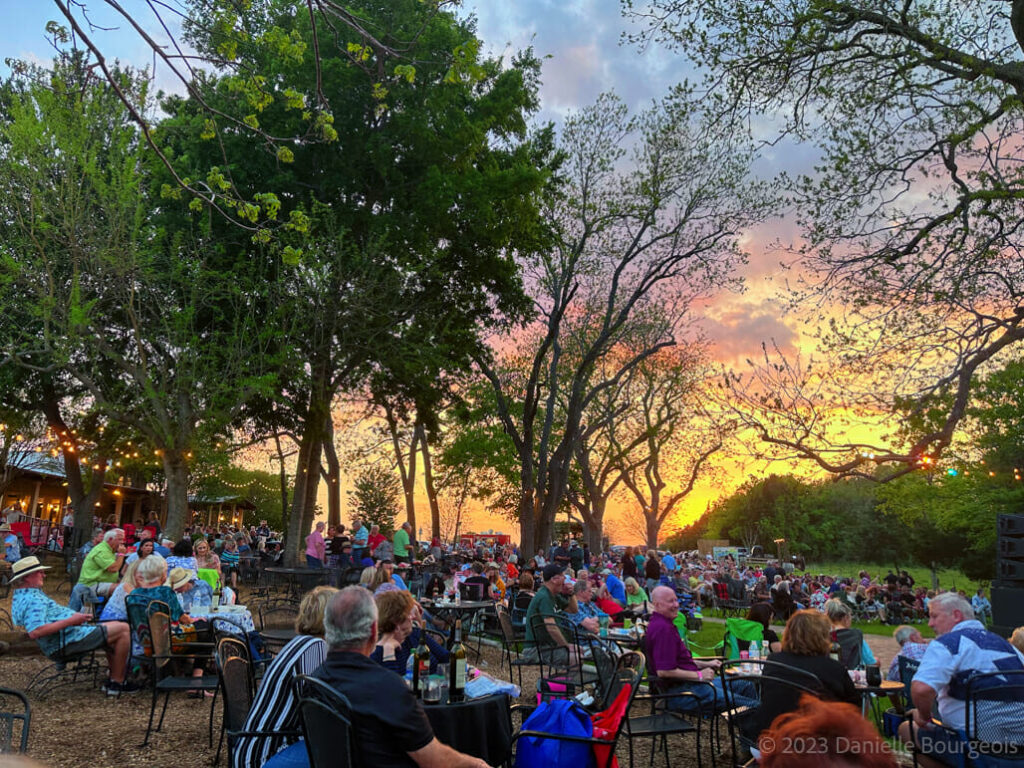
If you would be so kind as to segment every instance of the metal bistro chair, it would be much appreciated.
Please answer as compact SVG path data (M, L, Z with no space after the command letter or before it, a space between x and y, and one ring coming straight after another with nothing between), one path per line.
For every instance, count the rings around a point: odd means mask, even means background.
M0 687L0 754L19 752L24 754L27 750L31 718L31 712L29 703L25 694L16 690Z
M630 767L634 764L633 740L650 737L651 741L650 766L653 763L659 737L667 767L670 763L667 736L695 733L698 768L702 767L701 725L705 718L699 698L692 692L668 692L665 686L655 677L647 676L647 693L638 694L634 700L638 705L648 704L647 712L631 712L626 725L626 734L628 739ZM685 713L668 709L669 700L679 696L692 698L694 706L692 713ZM693 717L693 723L687 718L687 714Z
M267 607L261 606L258 611L259 626L258 631L264 643L268 656L272 658L295 636L294 623L298 615L298 605L291 603L280 603Z
M752 661L727 661L721 666L722 685L727 709L722 714L727 723L732 751L732 765L737 768L750 764L749 760L741 760L741 747L747 752L757 745L758 734L743 730L758 713L760 707L747 708L737 706L734 697L736 684L744 681L752 683L758 689L758 697L764 706L764 684L780 689L788 689L798 697L804 693L820 698L824 688L817 676L805 670L778 662L760 659ZM742 670L743 663L761 668L761 674L740 672L731 675L729 670ZM781 677L782 673L791 677Z
M202 642L190 642L172 638L169 606L161 601L153 600L145 607L145 619L152 649L152 656L135 657L149 667L149 681L152 693L151 706L143 747L147 746L152 731L158 694L164 693L164 700L160 718L155 730L160 732L171 693L198 690L217 692L219 683L217 677L212 675L194 677L190 674L175 674L174 665L183 661L193 666L197 660L208 659L212 654L214 647L212 643ZM134 632L141 619L139 613L133 606L129 606L129 615ZM213 711L213 702L211 701L209 732L209 745L212 749Z
M610 768L615 759L616 747L626 725L629 713L643 677L644 667L642 656L631 652L620 657L616 673L618 684L616 692L626 685L630 686L629 700L626 706L625 713L617 722L615 730L606 734L604 738L575 736L564 734L519 729L513 734L512 741L513 747L518 740L522 738L549 739L574 743L590 744L603 754L603 760L599 759L598 768Z
M967 753L969 765L984 768L991 766L1024 766L1024 669L976 674L969 678L966 685L965 716L965 731L970 747Z
M359 764L355 757L357 750L350 703L345 696L321 680L308 676L297 676L294 681L304 739L311 768L358 768Z

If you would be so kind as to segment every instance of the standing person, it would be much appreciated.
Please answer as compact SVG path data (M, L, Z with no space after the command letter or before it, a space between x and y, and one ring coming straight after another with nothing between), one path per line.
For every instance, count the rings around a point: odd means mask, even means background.
M4 548L4 560L8 563L12 564L21 559L20 544L17 535L13 533L9 523L3 522L0 526L0 533L3 537Z
M630 577L636 579L639 575L637 564L633 554L633 550L631 546L627 546L623 553L621 563L622 567L621 570L623 579Z
M410 539L412 528L410 523L406 520L394 534L392 543L394 560L396 564L405 563L410 563L413 559L410 555Z
M954 593L943 593L932 599L929 605L929 626L936 632L937 638L929 643L911 685L913 736L919 750L918 763L926 768L943 765L958 765L963 752L969 748L962 737L965 721L965 683L971 674L1024 669L1024 655L1006 640L987 630L975 617L969 602ZM991 735L1003 728L1010 742L1019 733L1020 723L1012 707L987 711L987 730ZM911 744L910 722L904 722L899 729L899 735L905 744ZM943 727L934 726L932 720L937 714Z
M314 529L306 538L306 551L305 551L307 567L311 569L321 569L324 567L325 555L325 544L323 536L325 525L323 522L317 522Z
M351 528L353 549L352 554L353 559L356 564L360 564L362 560L366 557L368 548L369 531L363 524L359 517L353 519Z
M418 766L422 768L488 768L486 761L459 752L438 741L421 705L399 676L372 661L369 657L376 647L378 632L378 613L373 597L367 590L352 585L332 597L325 614L325 638L329 646L327 657L315 675L349 699L355 716L352 721L359 764L371 766Z
M644 566L644 574L647 592L650 593L654 588L660 584L661 574L662 570L660 561L655 550L648 550Z

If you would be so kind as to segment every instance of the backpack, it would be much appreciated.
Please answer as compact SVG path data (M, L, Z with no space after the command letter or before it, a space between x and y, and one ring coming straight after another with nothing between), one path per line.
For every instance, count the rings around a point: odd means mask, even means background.
M548 768L552 766L571 766L575 768L595 768L594 754L590 744L566 742L542 737L527 736L520 739L515 762L516 768ZM581 706L571 699L552 699L542 702L523 724L522 730L562 734L590 738L593 734L593 724L590 716Z

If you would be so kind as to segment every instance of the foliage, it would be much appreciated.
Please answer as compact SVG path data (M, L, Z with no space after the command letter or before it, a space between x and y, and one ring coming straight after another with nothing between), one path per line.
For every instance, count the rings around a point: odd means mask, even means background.
M821 325L822 346L811 369L773 357L737 386L768 399L747 401L755 410L750 424L783 452L813 459L832 472L873 476L873 462L895 463L893 474L912 472L923 454L944 451L965 414L975 378L1024 340L1024 315L1020 311L1024 264L1019 257L1024 173L1019 161L1019 140L1024 122L1024 29L1021 2L906 0L835 2L831 0L715 0L699 3L663 0L640 4L625 0L627 13L647 24L640 38L662 40L703 65L725 126L732 120L760 124L767 142L816 159L787 184L802 240L791 252L803 276L793 296L793 306L837 306L824 323L815 308L811 322ZM885 423L862 445L848 438L849 430L821 430L821 414L843 407L846 416L867 419L894 412L897 401L914 401L916 411L944 401L948 403L935 427L915 431L907 441L886 439L894 430Z
M353 489L348 491L353 517L358 516L366 526L379 525L381 533L388 537L393 534L401 500L401 483L395 472L382 463L375 463L366 466L358 472L353 480Z

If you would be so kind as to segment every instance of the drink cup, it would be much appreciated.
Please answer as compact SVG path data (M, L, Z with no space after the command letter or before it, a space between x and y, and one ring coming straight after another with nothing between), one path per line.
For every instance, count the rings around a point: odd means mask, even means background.
M442 679L440 675L430 675L426 680L423 695L424 701L428 703L438 703L441 698L441 689Z
M606 616L599 617L600 633L600 637L607 637L610 619Z
M866 666L865 671L865 677L867 685L876 687L881 685L881 673L879 664L871 664Z

